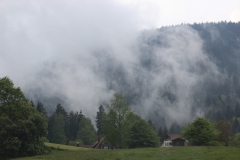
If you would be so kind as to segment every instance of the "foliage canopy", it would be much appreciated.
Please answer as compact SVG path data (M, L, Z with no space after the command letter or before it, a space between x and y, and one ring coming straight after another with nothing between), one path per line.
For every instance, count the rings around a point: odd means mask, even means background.
M79 131L77 133L77 139L79 140L81 139L84 145L92 145L95 141L96 143L97 138L96 131L95 133L94 127L92 123L90 118L83 117L81 121L79 123Z
M130 113L131 112L125 99L121 94L116 93L115 95L114 93L114 97L111 101L111 105L107 105L107 112L104 117L103 120L103 131L105 134L107 141L112 145L122 148L126 146L127 134L128 136L127 129L127 120Z
M116 93L111 101L111 104L107 106L107 111L103 119L103 125L104 133L106 136L107 141L112 145L113 145L120 148L125 148L130 147L128 148L149 147L155 147L159 146L159 139L153 127L139 116L133 113L128 106L128 104L125 99L121 94Z
M13 83L8 77L0 78L0 143L0 156L3 157L29 156L37 154L41 154L45 152L46 148L43 142L39 138L47 136L47 122L46 117L37 111L25 97L20 88L15 88Z
M193 122L188 125L183 129L182 134L185 138L189 140L192 145L204 145L215 139L218 134L218 131L214 128L213 124L212 124L206 119L202 118L198 118L193 121L195 122Z
M232 127L231 123L230 123L225 120L222 120L218 122L215 124L215 128L219 131L218 137L217 135L216 140L222 143L223 145L228 146L230 141L232 137L232 135L231 131Z
M130 133L128 145L130 148L134 148L151 147L155 147L159 146L160 141L158 136L157 135L157 134L152 126L140 117L136 115L134 115L135 119L132 124L130 129Z

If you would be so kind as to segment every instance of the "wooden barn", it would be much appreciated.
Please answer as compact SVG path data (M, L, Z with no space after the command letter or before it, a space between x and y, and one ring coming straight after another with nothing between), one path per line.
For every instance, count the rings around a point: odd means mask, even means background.
M97 142L95 142L95 144L90 148L97 149L112 149L117 148L110 145L105 141L104 142L105 138L104 136L103 138L99 138Z
M179 146L186 146L186 139L184 138L179 134L168 134L164 137L164 141L163 142L162 147L166 147Z

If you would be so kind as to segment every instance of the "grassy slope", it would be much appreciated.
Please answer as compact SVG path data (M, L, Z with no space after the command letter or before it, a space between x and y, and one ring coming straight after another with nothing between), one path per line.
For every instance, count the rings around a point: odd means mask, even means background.
M95 150L77 147L68 146L55 144L46 143L46 145L51 146L57 148L64 149L66 150L53 150L51 154L26 158L20 158L17 160L34 160L38 159L45 160L77 160L81 159L92 160L106 160L111 159L118 160L122 159L127 160L133 160L154 159L159 160L159 159L163 160L167 159L171 160L192 160L190 159L199 160L208 160L206 159L212 160L216 159L218 160L222 159L225 160L227 159L236 160L240 159L240 148L226 147L183 147L161 148L150 148L136 149L114 150Z

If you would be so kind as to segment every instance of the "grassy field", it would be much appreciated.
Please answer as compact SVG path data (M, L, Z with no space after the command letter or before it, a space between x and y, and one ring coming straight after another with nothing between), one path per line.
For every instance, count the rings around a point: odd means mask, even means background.
M56 144L46 143L46 145L56 148L50 154L46 155L32 157L24 158L19 158L16 160L143 160L147 159L166 160L228 160L226 159L233 160L240 160L240 148L228 147L182 147L160 148L153 148L131 149L125 149L117 150L119 149L111 150L96 150L78 147L69 146ZM61 150L57 150L58 147Z

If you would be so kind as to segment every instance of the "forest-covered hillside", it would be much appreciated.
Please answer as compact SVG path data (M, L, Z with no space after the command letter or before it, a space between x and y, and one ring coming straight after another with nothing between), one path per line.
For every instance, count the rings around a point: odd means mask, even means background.
M121 50L116 52L116 47L95 48L89 53L92 57L90 62L89 68L82 69L71 67L68 63L60 66L57 61L51 64L47 64L37 75L35 80L38 81L34 87L24 88L25 92L28 98L36 102L39 100L43 103L50 115L59 102L70 111L76 109L80 109L90 117L94 117L99 105L105 105L109 99L105 99L107 94L120 93L126 97L132 110L147 120L151 120L156 128L168 126L169 132L179 132L182 125L184 125L199 116L204 116L213 121L225 119L234 124L235 133L239 132L240 104L239 100L240 92L240 23L224 22L217 23L185 24L174 26L168 26L150 30L144 30L140 32L136 40L125 48L118 48ZM76 74L90 70L92 79L88 79L94 87L87 87L84 84L85 80L78 82L72 81L64 86L58 81L65 76L60 74L59 70L67 72L66 77L70 74ZM91 104L83 103L88 98L79 96L77 91L68 93L69 89L74 90L75 85L80 87L75 90L80 90L87 93L91 92ZM60 90L60 92L56 92L56 87L65 88ZM84 77L73 76L72 78L77 77L76 81ZM70 94L71 93L76 93L76 95Z

